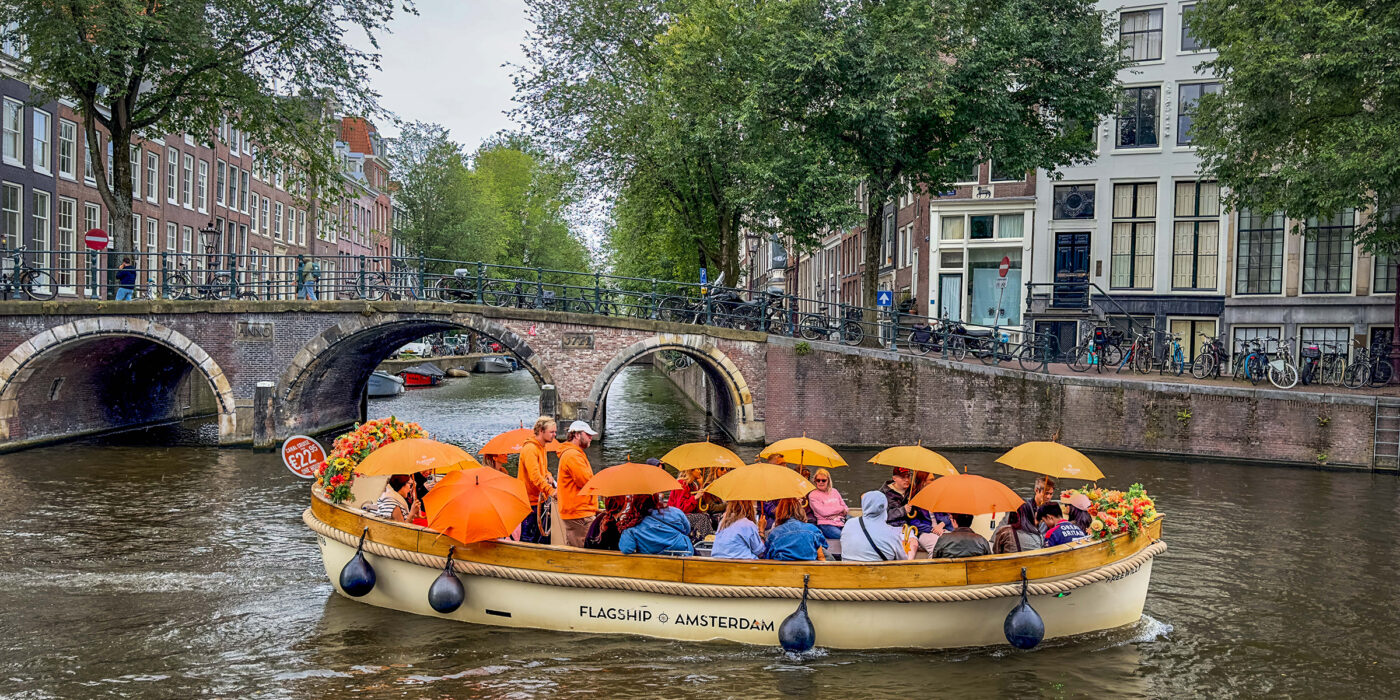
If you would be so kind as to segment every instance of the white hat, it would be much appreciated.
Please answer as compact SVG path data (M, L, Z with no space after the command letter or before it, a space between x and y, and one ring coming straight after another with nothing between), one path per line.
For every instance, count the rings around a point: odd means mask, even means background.
M566 432L569 433L582 432L592 436L598 435L597 431L592 430L588 423L581 421L575 421L569 425Z

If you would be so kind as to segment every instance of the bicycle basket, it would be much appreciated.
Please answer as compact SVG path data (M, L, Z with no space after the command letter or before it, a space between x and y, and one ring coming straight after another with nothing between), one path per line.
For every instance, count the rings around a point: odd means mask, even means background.
M1305 358L1314 359L1322 357L1320 347L1314 346L1303 347L1301 351L1301 357Z

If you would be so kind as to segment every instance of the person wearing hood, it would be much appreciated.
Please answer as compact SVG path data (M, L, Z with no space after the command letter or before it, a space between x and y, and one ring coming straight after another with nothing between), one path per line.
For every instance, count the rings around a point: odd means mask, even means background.
M585 421L575 421L568 426L568 441L563 444L558 453L558 503L565 531L565 544L572 547L583 547L589 528L597 514L597 497L580 495L581 490L595 476L584 451L597 434Z
M862 513L859 518L848 519L842 529L841 538L841 555L843 561L896 561L912 558L912 552L905 549L901 530L886 523L888 500L884 491L868 491L861 498Z
M639 522L623 531L619 540L619 550L624 553L659 554L671 552L694 553L690 537L690 522L683 512L673 507L658 505L654 493L638 497L633 506L642 516Z

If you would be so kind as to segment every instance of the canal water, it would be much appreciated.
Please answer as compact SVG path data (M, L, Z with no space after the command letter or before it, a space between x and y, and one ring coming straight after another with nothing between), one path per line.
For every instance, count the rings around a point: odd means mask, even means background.
M1168 552L1157 559L1144 620L1132 628L1047 644L1028 653L999 648L949 652L821 650L793 657L772 648L476 627L380 610L334 595L301 517L308 485L291 477L275 456L239 450L86 443L0 456L0 684L1 698L186 697L271 698L294 697L726 697L911 698L942 697L1400 697L1396 522L1400 520L1400 481L1393 477L1255 466L1107 457L1097 460L1115 485L1143 482L1167 517ZM474 377L371 404L371 413L421 421L436 436L470 446L533 417L538 400L532 379L519 374ZM592 455L595 466L658 455L674 443L705 437L704 418L651 369L631 368L620 377L609 400L608 438ZM849 502L882 481L883 472L860 462L870 454L852 450L834 478ZM1025 487L1030 478L994 465L992 453L953 453L968 469Z

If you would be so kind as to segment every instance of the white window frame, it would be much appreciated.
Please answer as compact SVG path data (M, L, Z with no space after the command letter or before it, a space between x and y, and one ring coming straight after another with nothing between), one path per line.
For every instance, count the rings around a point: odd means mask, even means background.
M227 165L226 161L222 159L217 159L215 169L215 199L216 205L222 207L226 206L227 170Z
M55 219L57 234L56 247L59 252L54 278L63 294L71 294L75 292L77 259L77 199L59 196Z
M159 228L159 220L154 217L147 217L145 226L146 244L148 251L153 253L157 251L159 240L158 230Z
M0 138L0 155L6 164L24 167L24 103L6 96L3 100L3 115L0 119L0 129L4 132Z
M33 251L51 251L53 247L51 240L53 221L53 195L49 192L31 188L31 212L30 217L32 221L31 244ZM35 263L41 267L51 267L51 255L47 253L35 254Z
M32 113L33 169L37 172L47 175L52 175L53 169L53 138L52 134L53 124L52 116L49 112L33 108ZM39 124L41 117L44 122L43 127Z
M84 165L84 181L86 185L96 187L95 169L92 160L92 150L86 141L81 149ZM101 153L101 132L95 132L94 136L97 142L97 151Z
M178 253L179 249L179 236L178 225L172 221L166 221L166 250L170 253Z
M145 159L146 163L146 198L148 202L157 203L159 195L159 174L160 156L158 152L154 151L146 151Z
M250 205L253 211L252 220L252 230L254 234L261 235L267 235L260 230L257 212L262 197L258 193L254 192L249 194Z
M24 201L24 188L20 183L0 182L0 224L4 227L3 235L6 248L12 250L18 248L23 242ZM8 208L8 201L12 192L14 193L15 209Z
M64 119L59 119L59 131L58 176L71 181L76 181L77 177L76 167L77 159L77 123ZM64 169L64 156L65 146L67 150L67 170Z
M167 147L166 160L167 160L166 171L166 203L175 205L178 205L178 185L179 153L174 147Z
M201 213L208 213L209 162L202 159L198 161L197 170L196 203L196 209Z
M284 204L279 201L274 203L273 212L273 223L274 235L277 240L284 240Z
M180 197L182 206L187 209L193 209L194 156L190 153L184 153L182 163L182 179L180 189Z
M129 146L129 156L132 184L132 197L139 200L143 196L142 183L142 149L137 145L133 144Z

